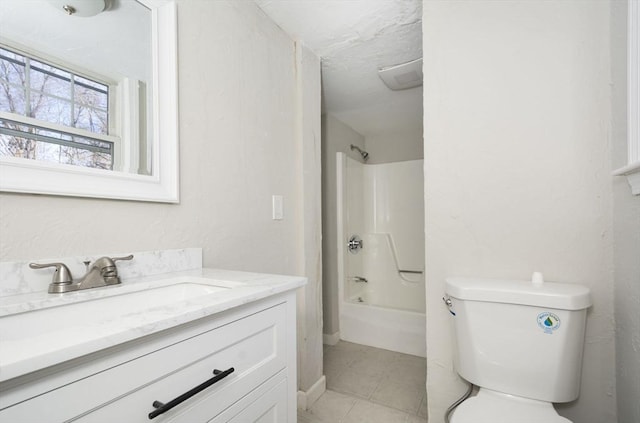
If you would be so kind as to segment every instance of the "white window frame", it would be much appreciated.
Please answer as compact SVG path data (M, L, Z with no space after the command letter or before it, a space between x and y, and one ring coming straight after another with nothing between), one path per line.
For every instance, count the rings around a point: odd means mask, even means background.
M628 147L628 158L627 165L616 170L612 173L617 176L626 176L632 191L633 195L640 195L640 3L636 0L628 0L628 26L627 49L627 62L628 66L627 89L628 93L627 114L628 129L627 133Z

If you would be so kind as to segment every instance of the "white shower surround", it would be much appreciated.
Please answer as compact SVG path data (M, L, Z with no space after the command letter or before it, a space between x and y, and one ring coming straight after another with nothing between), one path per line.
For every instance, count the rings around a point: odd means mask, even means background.
M338 202L338 268L340 339L381 348L424 357L426 353L425 289L424 274L412 273L399 273L398 269L420 272L424 270L424 229L422 187L422 160L374 165L364 165L338 152L337 159ZM362 236L364 248L357 254L350 254L345 247L346 241L353 233ZM368 279L367 283L353 281L354 275ZM361 176L355 178L351 177L347 183L347 174Z

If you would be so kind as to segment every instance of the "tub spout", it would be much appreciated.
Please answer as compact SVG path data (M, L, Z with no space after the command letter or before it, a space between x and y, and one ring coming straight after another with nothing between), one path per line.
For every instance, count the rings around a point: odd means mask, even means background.
M355 282L368 283L368 280L366 278L358 276L354 276L350 278L350 279Z

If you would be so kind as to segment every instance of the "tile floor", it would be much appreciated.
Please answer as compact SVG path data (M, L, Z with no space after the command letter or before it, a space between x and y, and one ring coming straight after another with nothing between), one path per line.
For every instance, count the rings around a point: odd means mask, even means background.
M341 341L334 346L324 346L324 372L327 379L327 390L309 410L298 412L298 423L426 423L426 360L423 358L347 342Z

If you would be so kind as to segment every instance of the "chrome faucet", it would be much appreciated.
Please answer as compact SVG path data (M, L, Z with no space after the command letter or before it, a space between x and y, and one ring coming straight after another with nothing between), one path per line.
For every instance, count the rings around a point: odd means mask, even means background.
M55 267L53 278L48 291L50 293L62 293L110 285L120 284L121 283L115 262L119 260L129 260L133 259L133 254L125 257L102 257L98 259L91 265L89 261L85 262L87 269L87 273L82 277L74 281L70 271L66 265L62 263L52 263L44 264L30 263L29 266L33 269L40 269L50 267Z

